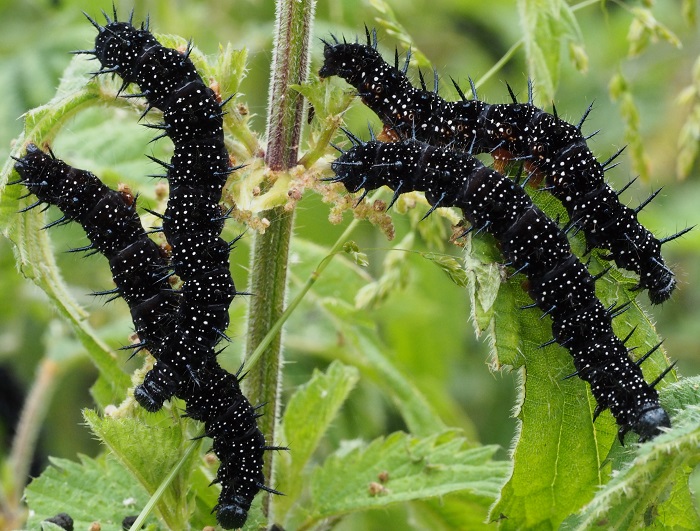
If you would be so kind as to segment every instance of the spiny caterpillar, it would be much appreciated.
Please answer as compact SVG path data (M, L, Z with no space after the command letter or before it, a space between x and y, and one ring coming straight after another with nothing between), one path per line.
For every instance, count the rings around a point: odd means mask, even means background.
M428 91L421 74L422 89L414 88L406 76L410 52L402 69L398 65L398 52L394 67L383 60L377 49L376 33L366 30L367 44L324 41L324 63L319 72L320 77L339 76L356 89L364 104L377 114L387 129L400 139L416 138L429 144L474 153L491 153L497 162L522 160L533 175L544 175L546 187L563 205L569 214L569 228L576 228L585 234L588 247L607 249L607 257L620 267L639 274L637 289L647 289L651 303L658 304L668 300L676 285L676 278L661 256L661 245L686 233L689 228L659 240L637 221L637 213L655 197L655 193L634 210L621 204L615 191L605 182L604 173L619 153L600 164L587 146L581 127L591 107L576 126L533 106L531 86L528 101L520 104L508 87L514 102L509 104L489 104L478 100L473 86L474 99L468 100L455 82L461 101L447 102L438 95L437 73L434 91Z
M21 178L11 184L23 184L39 199L20 211L25 212L42 204L55 205L63 212L63 216L43 227L48 228L73 221L79 222L90 240L90 245L70 250L76 252L102 253L108 260L116 288L95 293L94 295L111 295L113 299L121 296L129 306L136 331L140 340L139 346L153 352L173 333L175 322L173 315L179 302L169 283L168 264L165 254L156 243L147 236L136 210L136 199L129 193L112 190L106 186L92 173L74 168L42 151L35 144L28 144L24 157L16 159L15 169Z
M617 338L612 329L611 319L626 308L605 308L595 295L595 279L572 252L566 236L553 221L536 206L520 186L468 154L437 147L412 139L392 143L364 142L349 134L354 146L331 164L336 177L329 180L343 183L350 192L371 191L386 185L395 192L391 204L403 193L422 190L431 207L428 214L438 207L458 207L475 230L491 233L500 243L501 250L509 265L527 277L530 295L537 306L552 318L553 340L569 350L578 376L590 384L591 391L597 402L594 418L609 408L618 425L620 442L630 429L637 433L641 441L648 440L670 425L669 417L659 403L655 386L674 366L669 367L649 385L645 382L639 365L657 349L658 345L633 363L624 341Z
M241 527L245 523L252 500L260 489L278 493L264 484L263 455L266 450L283 449L268 446L255 421L260 415L240 391L240 374L231 375L218 365L216 347L229 324L228 309L237 292L229 270L229 253L236 240L227 243L220 235L228 215L219 204L222 189L229 174L239 168L233 166L224 143L222 104L215 92L203 82L189 56L191 49L182 52L162 46L150 32L147 23L135 28L130 17L128 22L118 22L115 9L113 20L108 15L104 26L87 17L98 31L94 49L74 52L94 56L102 65L94 75L110 73L120 75L124 83L118 93L124 97L143 97L147 102L146 113L153 108L163 111L163 122L146 126L160 130L174 142L175 152L171 162L154 160L165 167L170 193L166 213L149 212L162 218L162 230L171 251L167 261L161 253L156 286L149 284L149 288L170 304L167 311L143 303L131 308L136 323L139 316L147 322L154 314L163 317L161 326L153 334L136 324L139 340L132 349L148 348L158 361L134 392L135 399L148 411L156 411L173 395L186 401L186 415L205 423L205 434L213 439L213 450L221 461L215 482L220 483L222 490L215 510L219 524L225 528ZM89 185L75 186L64 177L88 173L74 169L30 146L26 155L17 162L18 171L25 171L24 183L39 183L35 189L41 200L62 207L67 200L77 207L90 204L92 191L99 181L93 175ZM112 225L111 210L102 215L89 208L83 225L94 244L98 247L90 232L95 224L106 234L123 233L121 237L130 242L135 238L122 224ZM149 263L138 254L128 264L128 274L136 278L149 272ZM143 245L158 247L145 235L132 205L128 215L138 220ZM115 278L118 293L127 299L133 279L126 279L126 288ZM175 274L183 284L174 291L167 279ZM54 193L42 196L46 179L52 179ZM138 95L123 92L132 82L141 87ZM76 215L66 212L66 220L77 219ZM115 252L125 253L122 245Z

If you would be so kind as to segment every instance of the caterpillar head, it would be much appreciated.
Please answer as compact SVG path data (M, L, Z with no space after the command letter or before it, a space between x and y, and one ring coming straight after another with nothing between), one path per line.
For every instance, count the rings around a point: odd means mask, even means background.
M661 433L661 428L670 428L671 424L667 413L660 406L656 405L655 406L642 412L631 428L633 431L639 435L639 442L644 442L653 438ZM619 435L621 442L624 436L624 432L621 428Z
M225 503L219 503L215 509L218 523L225 529L232 529L241 527L246 523L248 511L245 507L250 507L250 502L240 495L233 495L231 499Z
M349 134L348 137L353 144L353 148L347 151L341 152L341 155L331 164L331 168L337 177L330 180L333 182L342 182L349 191L355 192L363 188L368 189L373 189L368 187L369 175L376 157L377 143L376 141L364 143L353 135Z
M364 80L368 72L372 71L376 66L383 65L384 61L376 48L376 34L371 38L368 32L368 44L341 42L333 35L333 43L324 40L324 62L318 74L322 78L333 76L339 76L352 85L356 87Z

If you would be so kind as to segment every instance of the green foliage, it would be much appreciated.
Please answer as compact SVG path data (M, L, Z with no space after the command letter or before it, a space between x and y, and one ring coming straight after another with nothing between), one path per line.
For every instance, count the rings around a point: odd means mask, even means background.
M643 180L648 180L650 172L650 161L648 157L645 153L641 137L640 126L640 115L638 107L635 102L628 83L621 72L610 81L610 94L612 99L620 102L621 113L626 122L625 140L628 144L632 156L634 168L640 175Z
M690 174L700 149L700 57L698 57L693 66L691 84L683 90L679 96L679 102L688 106L690 110L686 121L681 129L678 141L679 147L679 151L678 160L676 166L678 177L685 178Z
M556 88L559 81L562 41L569 41L570 46L577 46L575 55L578 65L585 61L583 51L580 45L582 38L578 23L570 6L559 0L518 0L518 9L522 22L526 55L528 59L528 70L540 90L541 103L553 101Z
M299 525L292 522L292 528L307 529L326 518L335 518L354 511L385 507L394 503L445 495L457 491L466 492L465 497L482 502L484 511L496 494L509 467L508 463L491 461L498 447L488 446L468 449L466 440L450 431L423 439L418 439L398 432L385 439L374 440L371 444L341 449L311 474L311 503L305 507L299 518L304 518Z
M76 529L88 529L92 522L99 521L103 531L120 531L123 518L138 512L148 499L148 495L140 485L134 483L132 476L114 459L106 454L95 459L79 455L80 463L64 459L52 458L51 463L41 477L31 483L26 491L27 501L34 512L27 523L29 529L37 529L42 520L52 517L60 512L66 512L73 518Z
M161 496L157 506L160 517L171 528L178 528L179 522L190 521L194 509L187 502L194 453L186 449L194 443L185 434L179 423L173 423L169 415L159 414L160 423L146 422L139 418L120 417L116 416L101 418L93 411L84 411L85 419L92 432L109 448L110 452L130 473L149 494L154 495L164 481L174 470L178 477L170 480L166 490ZM209 517L209 524L213 523L213 518ZM143 440L148 440L149 444L143 444ZM186 462L180 462L186 457Z
M289 263L279 257L272 267L290 270L287 309L266 335L264 346L285 325L284 392L265 407L266 420L278 427L272 444L290 447L265 456L274 462L272 485L287 495L272 497L266 517L258 496L245 529L258 529L277 523L287 529L358 528L473 529L498 523L499 529L698 528L700 523L688 478L697 465L700 438L699 379L667 376L661 390L663 405L673 413L673 430L639 447L632 433L619 445L614 420L607 412L593 422L594 400L581 379L563 379L574 370L568 353L556 345L538 348L552 337L548 318L529 308L521 274L508 279L497 245L487 234L468 239L463 253L446 242L460 215L444 208L419 224L428 207L420 194L402 197L387 216L379 194L354 209L355 218L339 229L326 222L327 210L310 191L331 205L331 220L338 223L355 200L317 178L330 176L331 141L342 144L337 128L345 122L352 131L363 131L368 115L343 83L317 79L290 87L314 109L303 132L298 168L272 176L264 164L265 136L254 113L264 106L266 81L260 60L271 49L271 5L249 5L245 14L191 9L192 21L157 1L151 8L155 29L186 35L199 25L192 57L201 74L226 95L235 94L225 117L226 144L238 163L248 164L227 183L223 202L235 208L228 234L272 228L297 205ZM454 1L404 3L374 0L356 5L318 6L317 33L363 34L362 21L375 19L383 52L395 44L414 50L412 66L437 65L441 77L479 75L485 101L502 101L488 78L534 79L537 101L574 110L595 97L614 132L596 147L615 137L619 111L634 169L648 179L671 161L679 175L690 176L698 164L698 58L687 58L680 101L690 109L679 118L655 108L659 99L642 91L644 83L661 90L661 74L648 81L640 72L665 60L656 55L687 40L685 51L698 42L677 21L695 19L696 2L684 2L682 8L633 7L591 2L572 5L556 0L524 0L508 4ZM11 244L19 271L36 285L70 328L99 374L92 391L98 410L83 412L87 426L105 447L96 458L80 455L79 462L57 458L26 490L30 529L59 512L69 512L80 530L99 520L102 530L120 529L122 517L141 511L148 529L199 529L216 521L209 511L216 503L215 464L206 452L209 442L193 441L202 428L179 415L182 404L173 404L157 415L146 415L135 406L128 390L133 383L115 348L125 343L129 328L125 307L89 305L82 295L109 280L105 262L77 262L59 252L75 243L76 233L40 230L48 218L37 209L18 216L16 210L30 204L19 187L4 186L14 177L10 158L0 173L0 226ZM19 156L28 141L49 145L73 165L92 168L109 186L123 181L141 193L143 205L162 210L165 201L153 185L139 177L153 172L142 157L148 137L134 127L144 102L115 98L120 80L89 79L95 65L78 56L67 64L55 94L0 114L14 118L31 106L11 153ZM636 280L615 268L596 283L603 304L633 303L613 324L619 337L635 328L636 358L660 341L642 301L631 290ZM484 348L470 337L469 316L478 335L486 334L493 368L513 370L517 378L516 430L506 423L509 397L487 393L490 378L482 364ZM36 27L66 24L70 47L81 47L86 24L50 12ZM694 203L682 210L670 206L649 225L672 230L696 213ZM40 354L74 367L77 348L55 338ZM7 105L26 92L10 74L25 69L14 52L0 79L7 80ZM679 320L693 320L695 282L689 281L678 290ZM661 327L674 357L682 350L698 355L695 331L680 349L668 317ZM233 253L234 277L239 287L259 270L243 271L246 241ZM697 237L688 237L675 255L689 272L699 246ZM642 366L649 381L669 364L661 348ZM259 351L245 360L251 379L265 375ZM240 340L222 356L222 365L238 368ZM242 337L242 305L231 308L233 337ZM537 192L534 199L551 216L561 215L561 208ZM610 110L601 95L606 82L620 110ZM609 265L594 251L589 265L593 274ZM163 43L184 49L185 38L160 34ZM678 136L679 154L663 152L664 140ZM41 57L23 63L38 64L35 85L48 70ZM21 488L23 478L3 479L3 491ZM495 445L478 442L498 440L504 448L512 438L509 458ZM168 159L168 144L147 148ZM571 238L576 252L584 254L581 236ZM31 296L20 294L16 306L30 306ZM13 27L23 27L30 17L24 11ZM510 385L499 380L492 385L502 393ZM156 224L151 215L143 214L144 226ZM53 80L45 80L43 92L53 91ZM398 241L388 247L380 232ZM381 230L369 231L365 218ZM80 11L68 1L65 10Z
M654 442L642 445L636 453L627 451L623 457L624 464L619 471L595 496L580 513L567 519L564 524L565 529L589 529L604 518L612 528L629 529L645 527L683 529L697 529L700 524L700 518L697 511L687 510L692 504L691 493L688 488L688 476L700 462L700 411L697 404L698 377L681 380L671 389L667 389L666 397L672 394L686 395L685 408L676 415L673 431L659 436Z

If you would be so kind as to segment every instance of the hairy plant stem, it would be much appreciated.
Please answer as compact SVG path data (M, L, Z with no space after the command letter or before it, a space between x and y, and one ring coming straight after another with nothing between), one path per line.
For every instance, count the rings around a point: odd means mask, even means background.
M277 0L275 37L268 108L266 165L274 172L283 172L297 165L303 110L303 98L289 86L306 82L309 65L309 47L315 4L315 0ZM283 313L286 289L288 257L294 214L279 207L262 213L271 223L265 233L256 235L251 263L251 278L249 290L253 295L249 309L246 349L246 357L251 355ZM277 335L262 355L261 361L244 382L244 389L252 404L266 403L265 414L258 423L269 444L276 444L277 435L275 430L280 407L282 355L281 334ZM266 455L264 471L269 484L274 486L275 454L271 452ZM263 509L270 522L274 522L274 515L269 514L269 494L263 501Z

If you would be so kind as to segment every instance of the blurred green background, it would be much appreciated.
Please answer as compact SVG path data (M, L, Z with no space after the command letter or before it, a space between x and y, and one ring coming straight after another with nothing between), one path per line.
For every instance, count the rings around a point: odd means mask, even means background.
M630 12L621 5L593 3L577 12L590 67L583 75L564 59L555 103L560 115L574 123L592 101L595 105L584 132L602 131L589 144L602 161L624 144L624 124L617 105L608 97L608 83L620 71L629 82L641 116L640 130L651 165L651 182L637 182L622 198L633 207L657 186L665 190L641 215L642 222L660 237L699 222L700 184L697 165L687 180L679 181L675 174L678 135L690 109L677 101L680 91L692 82L692 68L700 52L700 34L682 18L679 2L661 1L653 7L657 18L675 32L684 44L681 50L663 42L650 45L639 57L627 58ZM513 374L488 372L488 344L473 337L466 294L429 262L407 253L406 287L393 293L370 317L376 322L398 365L415 376L417 385L429 396L444 397L443 417L449 424L473 429L482 443L510 444L516 422L508 416L515 398ZM91 47L95 29L82 16L81 9L97 17L101 8L111 12L111 2L30 1L22 2L0 1L0 85L0 159L6 160L12 140L22 129L21 113L48 101L53 96L61 73L70 61L69 50ZM466 85L467 75L479 80L517 40L522 34L515 2L500 0L396 0L391 3L398 18L447 83L449 75ZM264 130L274 8L272 1L146 1L137 3L135 21L150 13L152 30L192 38L198 48L213 56L223 42L250 49L249 73L241 88L259 132ZM81 347L38 290L17 272L10 243L1 239L0 254L0 363L9 367L24 387L31 385L38 361L49 348L79 353ZM678 371L686 376L700 372L700 318L700 229L663 248L681 281L675 296L662 307L650 308L670 357L679 360ZM61 252L85 240L80 230L70 226L51 231L62 272L76 295L90 313L90 322L114 349L126 343L130 324L125 306L121 300L106 306L86 293L111 287L107 264L99 256L83 260ZM78 452L94 454L97 446L81 423L80 408L92 406L88 390L97 375L87 359L77 363L62 381L45 425L42 452L70 458ZM372 437L404 427L401 420L371 384L362 383L330 439ZM332 0L318 3L315 36L362 34L364 24L373 27L378 13L367 0ZM291 321L285 336L288 359L284 381L287 390L307 380L311 369L329 361L314 357L313 330L307 315ZM327 223L328 207L310 194L299 205L295 237L324 246L330 246L344 229ZM481 99L492 102L507 101L506 79L519 94L525 94L527 74L522 47L480 90ZM397 238L391 243L367 223L353 236L363 248L371 248L369 273L378 274L387 250L410 231L408 221L396 215ZM97 162L108 167L118 157L114 152L84 153L70 142L69 126L57 138L61 156L73 164ZM231 368L239 364L246 302L238 298L234 303L230 333L235 340L224 355ZM234 277L239 287L245 287L249 237L245 237L232 258ZM352 131L363 131L368 119L376 125L376 118L358 105L347 114ZM625 154L621 165L607 175L616 189L634 176ZM129 180L155 171L144 157ZM380 45L388 55L397 43L380 30ZM322 45L317 38L313 45L313 72L321 63ZM143 153L152 153L145 143L150 134L134 128ZM117 5L122 16L131 8L131 2ZM459 256L459 249L446 245L444 251ZM431 244L418 241L417 248L426 250ZM295 288L293 268L291 294Z

